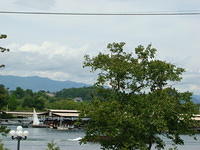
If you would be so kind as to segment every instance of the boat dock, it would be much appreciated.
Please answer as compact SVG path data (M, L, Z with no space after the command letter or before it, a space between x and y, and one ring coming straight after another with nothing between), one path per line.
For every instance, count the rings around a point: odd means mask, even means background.
M35 125L33 125L34 112L17 112L5 111L1 111L1 113L9 114L13 116L14 117L19 118L29 118L30 123L27 123L27 120L25 124L30 125L31 125L34 127L44 127L57 128L62 127L63 129L66 128L72 128L75 126L75 122L78 120L80 112L77 110L63 110L51 109L46 110L48 111L42 112L35 112L37 117L39 118L41 124ZM12 125L18 124L17 125L21 124L19 123L23 124L23 119L22 120L14 123L13 121ZM5 119L4 122L2 119L1 123L7 125L9 125L9 123L5 123ZM15 120L17 120L16 118Z

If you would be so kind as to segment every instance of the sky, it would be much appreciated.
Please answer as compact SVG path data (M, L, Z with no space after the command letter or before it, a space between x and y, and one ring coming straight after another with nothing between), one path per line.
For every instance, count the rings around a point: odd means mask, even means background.
M10 52L0 54L0 64L4 64L7 66L0 71L0 75L36 76L47 77L51 79L64 81L68 80L92 84L95 82L97 75L82 67L84 59L84 55L88 54L94 56L101 52L105 52L107 43L118 42L126 42L126 50L130 52L140 44L146 46L151 43L158 51L157 57L161 59L172 63L178 66L186 69L181 83L175 83L179 89L186 91L191 91L196 94L200 94L200 61L199 57L200 53L200 32L199 28L200 22L200 16L66 16L44 15L27 15L5 14L0 14L0 34L7 34L8 38L0 41L0 45L10 49ZM166 0L164 1L158 0L71 0L0 0L0 11L32 11L55 12L70 12L75 13L79 12L96 13L121 13L154 12L177 11L200 11L200 1L196 0Z

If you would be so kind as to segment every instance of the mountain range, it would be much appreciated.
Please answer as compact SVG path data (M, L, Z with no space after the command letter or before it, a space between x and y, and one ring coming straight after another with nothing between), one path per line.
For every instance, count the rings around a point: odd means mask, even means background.
M48 78L41 77L35 76L23 77L7 75L0 75L0 84L3 84L5 87L11 89L9 90L14 90L17 88L15 87L20 87L24 89L30 89L34 91L38 91L43 90L52 92L56 92L61 90L65 88L74 88L87 87L91 85L83 83L78 82L68 81L62 81L52 80ZM192 101L197 104L200 104L200 95L193 95L192 97Z
M200 104L200 95L193 95L192 97L192 101L196 104Z
M35 76L23 77L7 75L0 75L0 84L3 84L5 87L11 89L9 90L13 90L17 88L15 87L20 87L24 89L30 89L34 91L44 90L47 91L54 92L59 91L65 88L77 88L90 86L89 84L79 83L80 82L66 81L60 81L52 80L48 78L41 77Z

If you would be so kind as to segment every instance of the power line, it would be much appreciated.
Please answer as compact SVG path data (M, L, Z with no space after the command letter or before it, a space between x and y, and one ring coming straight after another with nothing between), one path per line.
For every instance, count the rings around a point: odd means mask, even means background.
M200 15L200 11L189 11L191 12L184 11L168 12L159 12L137 13L70 13L72 12L67 13L63 12L41 12L19 11L0 11L0 14L13 14L30 15L60 15L77 16L187 16L196 15Z

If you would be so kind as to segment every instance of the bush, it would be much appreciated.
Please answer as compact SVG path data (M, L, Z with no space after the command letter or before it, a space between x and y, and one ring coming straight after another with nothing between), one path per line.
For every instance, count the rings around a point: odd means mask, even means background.
M47 149L45 150L60 150L60 149L57 145L57 144L52 141L52 142L47 144ZM0 150L1 150L1 149L0 148Z
M3 143L2 142L1 140L0 142L0 150L10 150L6 148L5 148Z

